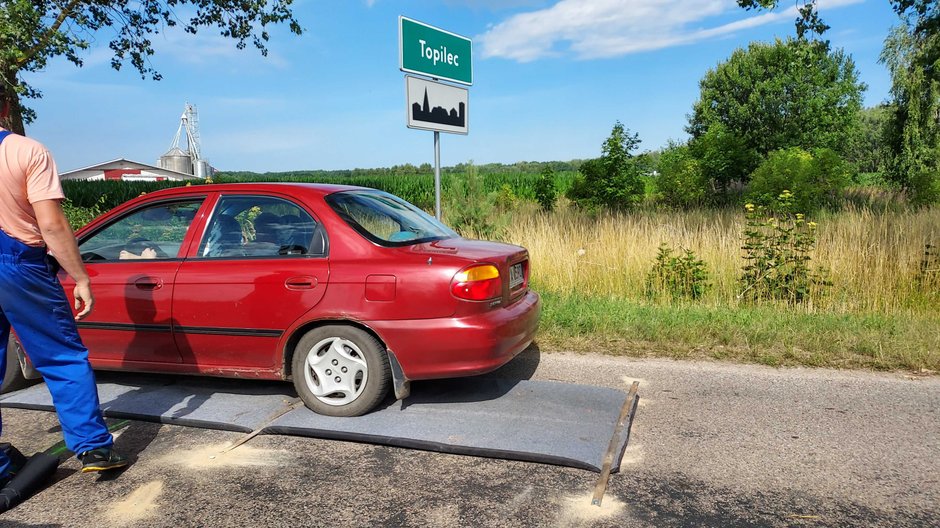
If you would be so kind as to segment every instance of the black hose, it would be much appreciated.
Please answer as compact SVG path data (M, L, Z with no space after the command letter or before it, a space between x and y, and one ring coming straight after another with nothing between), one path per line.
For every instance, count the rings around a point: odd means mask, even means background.
M59 457L38 453L33 455L0 492L0 514L12 508L43 487L57 469L59 462Z

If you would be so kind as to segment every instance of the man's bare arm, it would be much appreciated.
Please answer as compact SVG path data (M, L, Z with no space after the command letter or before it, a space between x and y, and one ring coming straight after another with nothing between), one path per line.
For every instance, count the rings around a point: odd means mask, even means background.
M91 290L89 276L82 261L75 237L71 228L58 200L41 200L32 204L43 239L48 247L64 270L77 282L74 289L75 309L80 310L75 317L76 321L90 314L94 304L94 300Z

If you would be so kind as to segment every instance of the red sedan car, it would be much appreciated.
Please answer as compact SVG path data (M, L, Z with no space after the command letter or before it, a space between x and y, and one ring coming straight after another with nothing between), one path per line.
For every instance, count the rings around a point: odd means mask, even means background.
M388 193L361 187L290 183L253 183L180 187L143 195L102 215L77 233L80 250L91 276L96 305L91 315L77 325L96 369L291 380L304 401L313 411L334 416L355 416L368 412L384 398L391 386L398 399L408 396L411 380L467 376L493 371L510 360L532 342L539 317L539 296L528 288L529 260L524 247L464 239L416 207ZM62 273L63 286L71 294L72 282Z

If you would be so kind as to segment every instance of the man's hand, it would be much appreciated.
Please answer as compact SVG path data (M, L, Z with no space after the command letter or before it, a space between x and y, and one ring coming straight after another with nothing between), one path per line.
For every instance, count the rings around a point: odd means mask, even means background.
M76 240L67 219L62 210L59 201L54 199L37 201L32 204L43 239L49 249L63 269L77 282L74 289L75 309L81 311L75 316L76 320L82 319L90 313L95 302L91 290L91 282L80 255Z
M75 320L77 321L82 319L92 312L94 304L94 300L92 292L91 293L90 283L86 282L78 282L73 290L74 298L74 306L76 310L81 310L75 315Z

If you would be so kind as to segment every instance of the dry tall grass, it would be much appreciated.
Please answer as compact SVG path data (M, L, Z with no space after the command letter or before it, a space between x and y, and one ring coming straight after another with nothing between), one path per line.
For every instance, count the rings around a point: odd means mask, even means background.
M717 305L736 305L738 291L737 278L743 264L741 246L744 223L743 214L736 211L695 210L674 212L638 212L592 218L566 207L550 214L527 214L516 217L504 238L529 249L532 262L534 283L545 291L642 299L644 295L644 283L660 244L690 249L707 264L713 286L702 302ZM940 245L940 206L916 211L873 211L868 208L854 208L818 216L818 242L812 262L828 269L833 285L829 294L803 309L839 312L877 312L884 313L936 311L940 306L940 293L935 285L926 287L919 280L919 270L926 244Z

